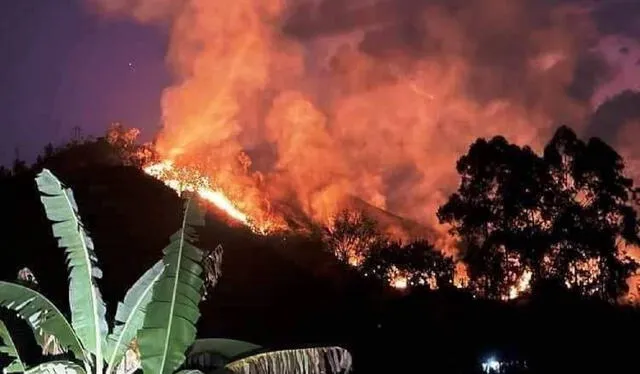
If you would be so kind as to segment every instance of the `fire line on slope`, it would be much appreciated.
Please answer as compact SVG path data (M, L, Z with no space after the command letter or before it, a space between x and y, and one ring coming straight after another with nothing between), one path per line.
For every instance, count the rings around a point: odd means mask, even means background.
M256 233L261 234L265 234L269 231L267 227L261 227L255 224L248 215L239 209L234 202L230 199L222 192L211 187L207 178L197 174L188 180L180 178L173 162L169 160L164 161L152 164L143 168L145 173L161 181L166 185L178 193L185 191L194 192L198 194L201 198L210 202L227 214L231 218L238 222L243 224Z

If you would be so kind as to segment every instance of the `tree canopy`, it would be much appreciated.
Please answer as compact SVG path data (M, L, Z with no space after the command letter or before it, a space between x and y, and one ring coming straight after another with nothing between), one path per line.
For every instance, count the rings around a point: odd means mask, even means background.
M455 264L453 259L444 255L436 249L428 241L417 241L404 245L396 242L371 248L364 258L360 268L365 276L370 276L397 287L408 288L427 288L433 290L453 286Z
M522 147L509 143L504 137L495 137L489 140L478 139L457 163L457 170L461 178L459 188L437 212L439 220L452 226L452 232L460 238L463 244L463 257L468 266L471 283L477 291L486 296L497 298L502 297L528 272L532 275L531 283L546 279L559 280L570 288L611 301L616 299L627 291L626 279L639 267L628 255L626 246L640 244L637 215L631 204L635 190L632 180L625 176L624 163L620 155L597 137L582 142L569 127L560 127L540 155L528 147Z
M326 230L325 241L329 250L340 260L358 268L362 274L397 288L426 288L434 290L443 287L447 287L453 284L455 269L454 259L446 256L435 248L429 241L421 240L404 244L385 237L379 230L376 222L363 212L343 211L335 217L332 227Z

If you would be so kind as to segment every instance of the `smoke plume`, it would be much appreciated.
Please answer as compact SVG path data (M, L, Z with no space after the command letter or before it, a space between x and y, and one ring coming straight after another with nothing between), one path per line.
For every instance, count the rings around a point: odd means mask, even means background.
M234 192L247 207L265 205L264 198L293 201L308 216L320 222L327 220L347 197L355 196L375 206L418 221L439 231L434 211L457 186L455 163L475 138L502 134L515 143L542 147L558 124L569 124L579 129L590 113L589 101L598 77L576 84L584 76L585 64L597 64L602 60L590 51L600 38L590 12L572 2L532 0L317 0L179 0L89 0L108 14L128 14L143 22L164 22L171 30L167 60L175 75L175 83L163 94L163 132L159 135L158 150L167 158L203 164L221 187Z

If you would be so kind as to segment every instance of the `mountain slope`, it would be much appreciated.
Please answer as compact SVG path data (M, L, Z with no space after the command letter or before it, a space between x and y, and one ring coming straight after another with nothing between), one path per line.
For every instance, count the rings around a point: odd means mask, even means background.
M413 241L419 239L426 239L433 240L435 233L430 229L415 221L398 216L392 213L378 208L356 197L350 197L345 204L345 209L363 212L366 215L376 221L381 231L393 238L400 239L407 241Z
M202 246L212 248L221 243L225 249L221 281L210 297L202 306L201 335L210 337L221 336L240 338L263 344L281 344L299 341L312 342L349 336L347 332L357 327L357 306L366 305L366 282L350 268L344 266L323 250L320 242L303 236L263 237L257 236L244 227L231 227L211 213L202 236ZM73 188L83 218L94 240L104 277L100 284L111 313L129 285L161 256L161 250L179 224L182 206L178 196L160 182L134 168L104 166L60 171L57 176ZM1 202L7 215L15 218L11 225L0 229L0 248L24 248L20 251L3 252L1 279L13 279L20 266L29 266L41 280L47 294L66 308L66 279L63 254L56 246L42 213L31 174L0 182Z

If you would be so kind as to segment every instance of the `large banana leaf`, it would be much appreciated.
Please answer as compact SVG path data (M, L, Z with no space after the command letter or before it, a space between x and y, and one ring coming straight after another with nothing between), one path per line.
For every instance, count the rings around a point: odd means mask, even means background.
M87 374L87 372L81 367L71 362L65 361L53 361L41 364L31 369L27 370L25 374Z
M42 332L55 336L62 347L73 352L76 358L82 360L86 360L87 358L81 343L71 326L61 312L53 303L40 293L30 288L13 283L0 281L0 306L15 311L18 316L26 321L32 329L36 338L40 337Z
M36 178L36 182L41 195L41 200L48 218L53 222L52 227L54 236L58 239L58 245L65 249L70 274L69 281L69 297L70 301L72 325L82 343L87 350L95 355L97 372L102 372L103 362L102 354L108 329L105 317L106 307L96 283L102 276L102 272L97 266L97 259L92 241L84 229L78 211L72 190L64 187L60 181L48 170L44 169Z
M13 340L5 324L0 320L0 353L3 353L13 360L10 364L3 369L3 374L14 373L23 373L26 371L26 367L19 354L17 350Z
M115 318L115 325L113 331L107 338L107 345L105 356L107 363L108 372L112 372L121 361L139 329L143 326L147 305L151 301L153 288L163 272L164 266L163 261L158 261L155 265L145 272L134 284L127 292L123 301L118 305Z
M196 334L196 323L200 316L199 305L203 292L203 252L193 244L197 239L196 227L204 225L204 212L199 202L190 199L185 202L185 211L182 225L179 231L171 237L170 243L163 251L164 255L163 260L165 268L159 280L154 287L152 299L148 305L143 327L138 334L138 341L142 362L144 373L165 374L173 373L185 360L185 352L194 341Z
M346 350L340 347L316 347L318 348L296 349L272 351L260 353L236 360L226 365L225 368L216 372L217 373L229 372L239 374L319 374L331 373L333 374L350 372L352 367L352 358L350 353Z

